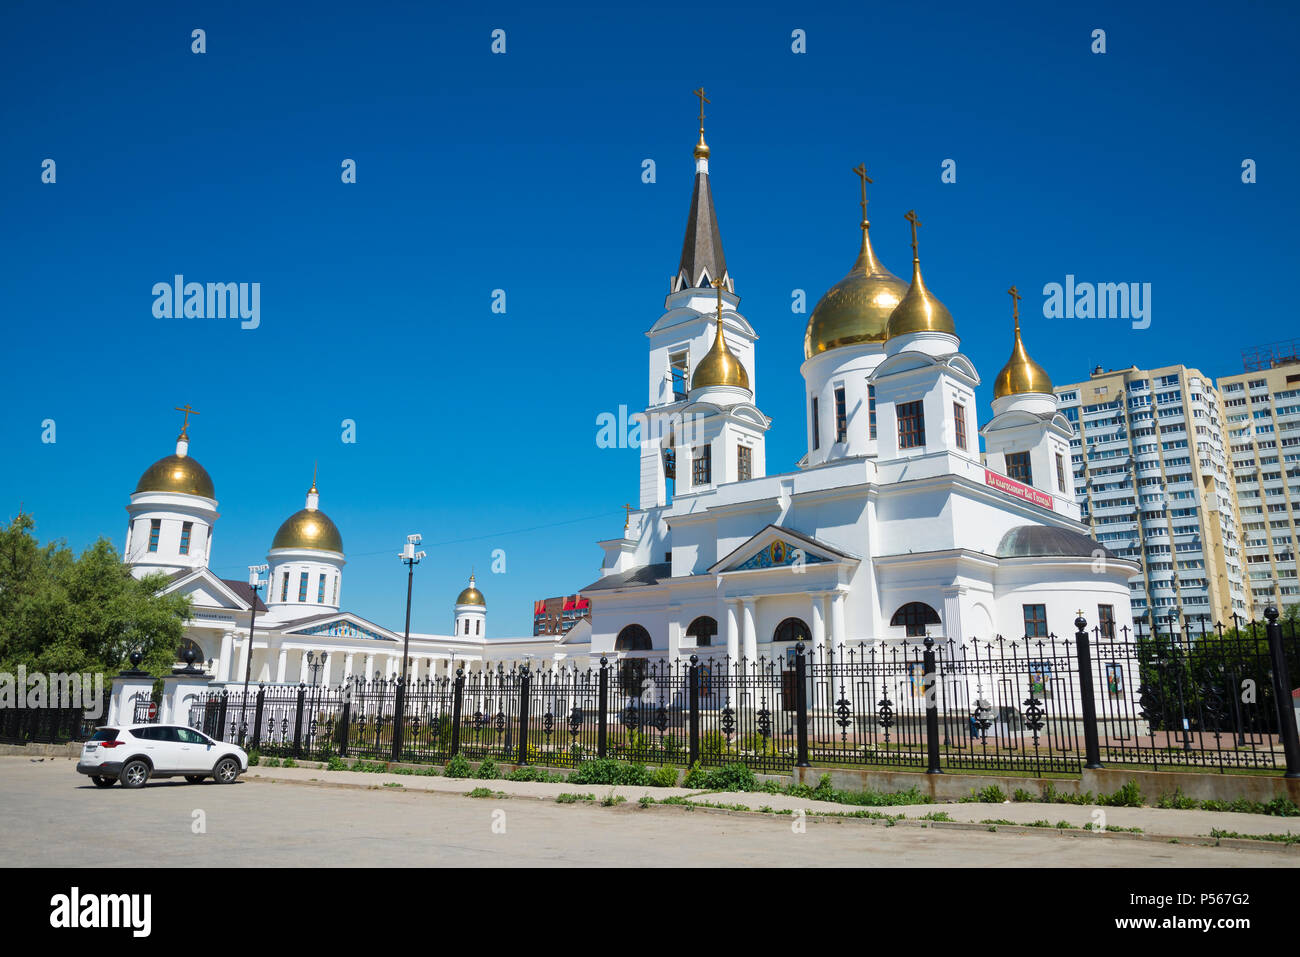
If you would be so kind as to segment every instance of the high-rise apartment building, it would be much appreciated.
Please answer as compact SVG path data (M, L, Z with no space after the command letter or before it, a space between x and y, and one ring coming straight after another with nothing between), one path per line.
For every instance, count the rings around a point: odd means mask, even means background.
M1244 585L1239 531L1222 409L1213 381L1197 370L1177 365L1153 369L1094 370L1088 381L1055 387L1061 411L1073 425L1072 454L1075 494L1084 521L1090 523L1095 538L1120 556L1141 561L1141 572L1130 579L1133 618L1168 620L1173 614L1194 622L1230 622L1233 614L1246 615L1250 611Z
M1268 605L1279 607L1300 603L1300 584L1297 579L1298 526L1300 522L1300 357L1297 340L1251 350L1243 356L1247 372L1218 378L1233 471L1247 585L1255 617Z

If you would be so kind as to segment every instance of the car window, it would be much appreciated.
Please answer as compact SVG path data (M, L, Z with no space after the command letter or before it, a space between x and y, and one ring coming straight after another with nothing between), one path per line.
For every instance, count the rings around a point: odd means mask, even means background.
M185 728L180 728L175 730L182 743L205 745L209 742L203 735L191 729Z
M169 740L165 733L168 729L154 726L133 729L131 733L135 738L151 741L164 741Z
M165 726L158 729L160 736L159 740L175 743L181 741L179 734L180 728Z
M95 742L115 740L118 733L117 729L111 728L102 728L97 730L90 740Z

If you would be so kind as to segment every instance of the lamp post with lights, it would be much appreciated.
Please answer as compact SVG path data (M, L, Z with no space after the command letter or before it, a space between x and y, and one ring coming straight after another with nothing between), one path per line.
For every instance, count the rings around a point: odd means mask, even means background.
M241 707L240 728L239 737L241 746L245 744L246 730L246 711L248 691L251 674L254 635L257 610L258 592L263 586L267 585L267 581L260 578L261 574L269 570L269 564L249 565L249 585L252 593L250 625Z
M394 714L394 729L391 756L392 760L399 760L403 742L405 693L408 674L410 623L414 567L425 557L425 552L416 550L422 542L422 536L418 533L407 536L406 543L398 557L408 568L408 584L402 668L396 694Z

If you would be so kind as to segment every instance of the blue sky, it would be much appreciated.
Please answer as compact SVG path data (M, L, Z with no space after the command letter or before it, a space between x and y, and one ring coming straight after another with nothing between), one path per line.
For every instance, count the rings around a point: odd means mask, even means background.
M597 540L615 535L637 487L636 451L597 448L596 415L645 404L645 343L679 254L691 188L696 86L706 87L714 190L727 258L746 315L758 330L758 403L772 418L768 470L788 471L803 452L802 337L806 316L791 313L791 290L806 289L810 305L852 265L857 243L857 162L867 163L875 250L896 274L908 276L907 209L919 211L927 284L953 311L965 351L981 370L985 417L993 378L1011 350L1007 286L1023 290L1027 346L1057 382L1085 379L1090 367L1187 363L1215 376L1239 372L1241 349L1299 334L1293 315L1297 212L1296 13L1282 5L1151 5L783 5L497 5L480 13L451 13L430 4L12 4L1 13L0 299L5 331L0 514L35 513L39 535L83 547L102 534L123 546L126 502L141 471L173 448L182 403L199 408L190 451L213 475L220 504L213 569L241 578L303 498L318 459L323 508L341 528L348 554L344 606L388 626L401 626L405 581L396 553L408 531L423 532L429 557L417 572L413 627L443 631L470 566L478 571L495 636L529 632L533 599L571 592L598 576ZM1069 274L1088 281L1152 283L1152 325L1041 318L1042 287ZM151 287L179 272L196 281L261 282L261 328L245 331L233 320L155 319ZM207 30L207 54L190 53L193 28ZM357 184L339 182L343 158L357 161ZM506 30L507 54L490 54L492 29ZM1092 29L1106 29L1107 53L1090 53ZM1258 183L1241 183L1242 159L1257 161ZM43 159L57 161L57 183L40 183ZM956 160L957 183L940 183L942 160ZM792 30L806 30L807 54L791 53ZM57 443L41 443L42 420L57 421ZM357 443L341 442L343 418L357 421ZM644 158L657 161L657 183L640 181ZM507 291L506 315L489 309L496 288ZM506 574L489 572L496 548L506 550Z

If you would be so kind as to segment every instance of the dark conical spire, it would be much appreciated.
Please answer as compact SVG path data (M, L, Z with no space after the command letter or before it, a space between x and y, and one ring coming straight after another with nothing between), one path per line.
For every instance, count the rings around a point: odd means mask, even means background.
M693 287L708 288L713 279L724 278L728 289L732 289L730 279L727 275L725 258L711 192L707 158L699 158L678 273L674 285L674 292Z

